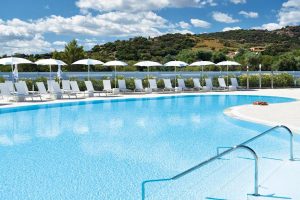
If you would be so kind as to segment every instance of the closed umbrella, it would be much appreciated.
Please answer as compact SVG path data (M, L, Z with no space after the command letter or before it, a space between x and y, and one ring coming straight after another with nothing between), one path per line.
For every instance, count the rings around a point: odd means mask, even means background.
M18 79L18 65L16 64L13 71L13 78L16 82Z
M216 64L210 61L198 61L196 62L195 62L189 65L190 66L201 66L202 68L201 76L203 80L203 70L204 66L214 65Z
M11 65L12 75L12 79L14 79L14 67L12 66L16 65L16 68L18 64L31 64L33 63L29 60L23 58L13 57L7 57L9 58L4 58L0 59L0 64L3 65Z
M100 65L104 64L103 62L98 60L92 59L81 59L83 60L79 60L71 64L74 65L87 65L88 67L88 80L90 80L90 65Z
M111 61L104 63L104 66L114 66L115 71L114 76L115 82L114 80L115 84L115 89L116 87L116 67L119 66L127 66L128 64L122 61L114 60L116 61Z
M60 80L62 78L62 74L61 65L58 65L57 78Z
M229 76L228 72L229 70L229 66L237 66L242 65L234 61L223 61L218 63L215 65L220 66L227 66L227 85L228 87Z
M148 87L149 85L149 69L152 65L152 67L162 66L162 64L157 62L149 61L143 61L139 62L133 65L137 66L146 67L147 67L148 73Z
M49 65L50 74L49 76L49 80L51 80L52 71L51 68L52 65L59 65L57 66L67 65L67 64L60 60L52 59L41 59L37 61L36 60L35 64L40 65Z
M176 76L177 76L176 72L176 68L179 67L184 67L188 65L186 62L180 61L170 61L166 63L165 62L164 66L170 66L175 67L175 88L176 86Z

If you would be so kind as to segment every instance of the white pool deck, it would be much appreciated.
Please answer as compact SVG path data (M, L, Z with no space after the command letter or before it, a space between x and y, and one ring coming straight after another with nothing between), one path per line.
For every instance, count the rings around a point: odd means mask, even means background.
M99 99L112 99L135 98L148 98L161 96L180 95L193 95L197 94L202 95L223 94L230 95L252 95L273 96L288 97L298 99L294 102L276 104L272 104L265 106L244 105L230 108L224 111L224 113L232 117L244 120L263 124L271 126L280 125L285 125L293 130L293 132L300 134L300 89L263 89L261 90L225 92L190 93L164 94L158 94L154 93L150 94L136 94L124 95L116 97L97 97L82 99L66 99L54 101L36 102L11 103L7 104L7 102L0 100L1 107L11 107L29 105L55 103L59 102L84 101L89 101ZM300 200L300 152L295 152L295 161L291 161L287 160L283 162L271 176L264 180L259 180L260 187L259 192L262 196L258 197L248 196L246 199L290 199Z

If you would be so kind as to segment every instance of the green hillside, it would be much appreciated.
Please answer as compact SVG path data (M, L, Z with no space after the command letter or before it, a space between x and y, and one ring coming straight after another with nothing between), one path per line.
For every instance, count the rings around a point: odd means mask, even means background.
M256 70L259 64L263 64L263 70L300 70L300 26L294 26L292 27L286 27L275 31L257 30L235 30L226 32L222 32L192 35L193 34L168 34L153 38L136 37L126 40L119 40L100 45L96 45L89 52L84 52L81 46L80 48L75 40L66 45L65 51L61 52L53 52L48 54L34 55L17 55L34 60L50 57L61 59L69 64L81 58L87 57L107 61L116 59L125 61L131 64L141 60L151 60L163 63L172 60L182 60L190 63L199 60L210 60L214 62L218 62L229 59L238 61L243 64L243 68L248 65ZM65 70L76 70L80 71L86 69L82 66L75 69L66 66ZM137 68L130 66L126 70L145 70L142 68ZM101 67L97 67L93 70L110 70L110 68ZM26 67L26 70L35 71L34 66ZM199 70L196 68L188 68L185 70ZM213 67L208 70L219 70ZM167 69L154 69L152 70L169 70Z

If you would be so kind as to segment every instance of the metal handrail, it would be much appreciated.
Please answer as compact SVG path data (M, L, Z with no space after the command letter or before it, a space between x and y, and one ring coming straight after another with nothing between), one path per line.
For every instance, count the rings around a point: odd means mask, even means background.
M207 160L189 169L170 178L160 179L147 180L142 182L142 200L146 199L145 198L145 185L148 183L159 182L163 182L175 180L180 178L210 163L216 160L221 157L225 156L225 155L230 153L238 149L243 149L249 151L253 156L255 160L255 165L254 184L254 196L259 196L258 189L258 157L255 151L251 148L245 145L237 145L239 146L235 146Z
M281 128L286 129L290 136L290 160L293 161L294 161L293 148L294 135L293 133L287 126L283 125L278 125L276 126L272 127L274 128L269 129L262 133L240 144L241 145L245 145L265 135L269 133L274 130Z
M277 125L272 128L267 130L260 134L254 137L247 140L239 145L232 147L225 151L219 154L219 147L217 148L217 155L193 167L185 171L170 178L160 179L147 180L142 182L142 200L146 199L145 198L145 186L147 183L160 182L164 182L168 181L175 180L211 162L239 148L242 148L247 150L251 152L255 158L255 177L254 196L259 196L258 189L258 158L256 152L252 149L245 145L265 135L274 130L281 128L286 129L290 136L290 161L294 161L293 149L293 145L294 137L293 133L287 126L283 125ZM226 147L220 147L221 148L228 148Z

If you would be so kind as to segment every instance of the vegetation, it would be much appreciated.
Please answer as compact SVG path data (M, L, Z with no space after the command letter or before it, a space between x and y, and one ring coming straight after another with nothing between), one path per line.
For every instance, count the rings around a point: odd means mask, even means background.
M92 58L100 60L104 62L115 59L122 60L129 63L129 66L120 70L136 71L134 70L143 71L147 68L132 66L136 61L147 60L157 61L163 63L173 60L181 60L189 63L200 60L209 60L215 62L219 62L225 60L235 60L241 63L241 67L230 69L233 70L245 70L248 64L250 70L258 70L260 64L262 64L262 70L266 70L293 71L300 70L300 26L293 27L288 27L273 31L259 30L236 30L225 32L212 33L195 35L189 34L168 34L153 38L136 37L128 40L119 40L101 45L96 45L89 51L84 51L83 47L78 45L76 40L73 40L65 46L64 51L60 52L55 51L47 54L31 55L18 54L15 56L27 58L33 61L43 58L53 58L60 59L66 62L69 66L63 67L63 71L87 71L86 66L71 66L70 64L79 59L86 58ZM18 71L48 71L48 66L22 65ZM98 66L92 66L91 71L107 71L114 70L110 67ZM261 46L264 50L261 52L253 52L249 48ZM158 67L154 67L150 70L173 70L173 68ZM1 67L1 71L11 71L10 66ZM180 70L198 70L201 68L192 68L188 67ZM209 70L219 70L219 67L210 67Z

